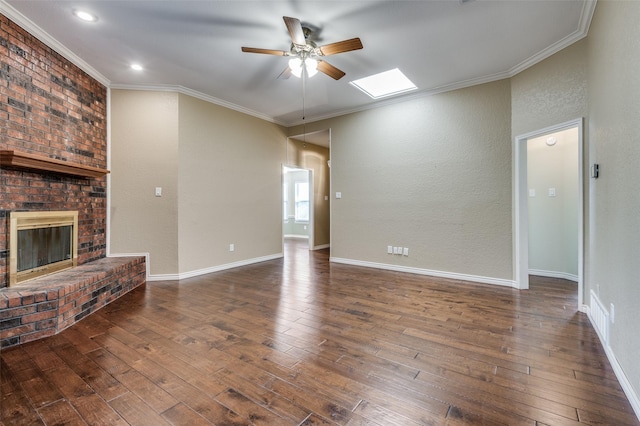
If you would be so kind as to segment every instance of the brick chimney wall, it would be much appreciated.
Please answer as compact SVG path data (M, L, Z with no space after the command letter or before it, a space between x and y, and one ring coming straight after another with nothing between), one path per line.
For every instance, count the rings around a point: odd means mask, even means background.
M106 169L107 157L106 87L94 79L0 13L0 149L25 152L94 167ZM106 256L106 177L91 179L3 167L0 171L0 288L8 285L9 234L8 221L10 211L78 210L79 214L78 264L83 264Z

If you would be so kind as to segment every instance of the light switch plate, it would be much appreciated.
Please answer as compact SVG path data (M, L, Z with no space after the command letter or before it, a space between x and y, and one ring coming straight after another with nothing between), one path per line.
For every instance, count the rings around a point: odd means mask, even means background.
M341 199L341 192L336 192L336 199Z
M551 197L555 197L556 195L556 188L548 188L548 196Z
M162 187L156 187L155 190L155 196L157 197L161 197L162 195Z

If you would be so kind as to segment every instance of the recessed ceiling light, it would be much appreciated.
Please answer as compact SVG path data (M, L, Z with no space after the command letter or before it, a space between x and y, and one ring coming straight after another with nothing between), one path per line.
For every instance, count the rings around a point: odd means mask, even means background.
M137 64L132 64L131 67L134 70L139 71L143 70L143 67L141 65Z
M97 17L94 15L88 12L81 10L77 10L77 9L73 11L73 14L77 17L85 21L89 22L93 22L97 21Z
M350 84L362 91L372 98L375 99L398 94L417 89L417 87L397 68L350 82Z

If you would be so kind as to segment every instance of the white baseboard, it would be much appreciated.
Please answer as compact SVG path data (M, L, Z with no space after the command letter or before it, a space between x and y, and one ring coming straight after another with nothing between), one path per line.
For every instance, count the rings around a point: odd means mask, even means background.
M640 397L634 390L618 361L611 347L603 341L600 333L597 333L607 357L618 380L639 421L640 419ZM590 306L587 306L586 311L588 317L593 327L597 330L597 326L592 316Z
M255 258L243 260L236 262L225 264L177 274L150 274L150 253L127 253L125 254L109 254L108 257L127 257L144 256L146 259L146 279L148 282L157 281L168 281L179 280L207 274L220 271L276 259L284 257L283 253L276 254Z
M578 276L564 272L549 271L534 269L529 269L529 274L539 276L569 280L578 283Z
M496 285L514 288L518 288L516 282L512 280L472 275L441 271L387 264L332 257L330 257L330 262L387 270L401 272L445 278L479 283Z
M309 237L308 235L292 234L284 234L283 237L287 239L309 239Z
M324 244L322 245L318 245L313 247L312 250L319 250L323 249L330 248L330 244Z
M180 278L179 274L156 274L154 275L147 275L147 280L148 282L159 281L176 281L180 280Z
M214 266L188 272L178 274L178 278L179 280L207 274L248 265L262 262L281 258L285 255L282 253L278 253L276 254L261 257L243 260L226 264Z

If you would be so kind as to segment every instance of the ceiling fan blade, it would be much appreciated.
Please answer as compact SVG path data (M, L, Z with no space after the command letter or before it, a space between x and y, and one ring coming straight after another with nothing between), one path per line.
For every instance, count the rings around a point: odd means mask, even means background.
M344 76L346 73L325 61L318 61L317 69L321 72L336 80L338 80Z
M293 44L300 46L306 46L306 41L301 23L297 18L293 18L285 16L283 16L284 21L287 28L291 37Z
M241 48L243 52L254 53L266 54L282 56L288 56L289 54L290 53L285 51L279 50L266 49L256 48L247 47L243 47Z
M354 38L352 39L346 40L321 46L319 48L320 52L325 56L356 50L362 49L363 47L361 40L358 38Z
M279 79L287 79L292 75L292 71L290 67L287 67L286 69L282 71L282 73L276 78Z

